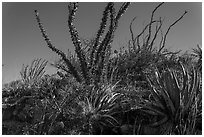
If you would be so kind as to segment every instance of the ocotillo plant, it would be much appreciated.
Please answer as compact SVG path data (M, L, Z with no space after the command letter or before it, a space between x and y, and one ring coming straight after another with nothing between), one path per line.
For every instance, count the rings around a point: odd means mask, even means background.
M161 40L159 40L159 42L158 53L159 53L165 48L166 44L166 40L170 30L187 14L187 11L186 11L176 20L168 27L166 32L163 35L162 28L164 20L160 17L158 18L160 19L154 19L155 17L155 12L165 3L163 2L157 5L151 13L150 21L142 30L135 38L135 36L132 29L132 25L133 23L136 19L136 17L132 19L129 29L131 34L131 39L129 43L130 46L132 43L132 48L137 52L142 52L144 49L144 51L149 50L147 51L152 51L156 40L158 40L159 36L158 36L161 31ZM155 23L155 27L154 25Z
M90 47L91 51L90 52L89 60L87 60L86 55L82 48L82 44L78 34L78 32L74 25L75 14L76 14L78 7L78 3L69 3L68 8L69 13L68 18L68 26L71 37L73 44L75 47L75 51L78 58L78 60L80 64L80 70L77 70L76 68L67 57L65 53L55 47L51 42L44 29L40 19L38 11L36 9L35 11L37 22L43 36L49 48L60 56L65 63L68 69L69 69L69 73L79 82L81 83L82 82L88 85L92 83L92 84L96 84L99 83L103 72L106 65L104 62L105 58L108 57L111 48L110 46L114 36L114 33L118 25L119 20L123 14L124 14L128 7L129 7L130 3L123 3L119 10L117 14L116 14L114 6L114 3L110 2L109 2L105 8L102 19L101 21L99 30L97 32L94 42L93 46ZM110 22L108 30L106 34L104 34L106 26L107 26L107 22L109 15L110 13ZM102 38L103 34L105 35L103 39Z

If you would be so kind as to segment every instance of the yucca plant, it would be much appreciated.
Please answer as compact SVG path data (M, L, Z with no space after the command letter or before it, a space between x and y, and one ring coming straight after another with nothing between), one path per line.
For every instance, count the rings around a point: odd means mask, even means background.
M69 33L70 31L72 41L75 47L75 52L78 58L80 69L78 70L67 57L65 53L55 47L51 42L44 29L40 19L39 14L37 10L35 10L36 16L37 21L41 32L49 48L60 56L63 61L66 65L69 70L65 72L70 74L78 81L76 82L85 83L88 85L92 83L96 84L101 80L101 76L102 76L105 68L107 68L106 65L105 60L107 56L108 58L110 51L110 45L113 39L114 33L116 29L118 26L118 22L121 17L125 12L130 4L131 3L123 3L123 4L116 15L114 4L115 3L109 2L106 7L103 13L102 21L101 22L100 27L95 38L93 46L90 47L90 55L88 61L86 55L82 47L82 43L78 35L78 32L74 25L74 21L76 12L78 7L78 3L70 3L68 6L69 15L68 16L68 21ZM104 39L102 39L107 23L109 13L110 15L110 24L107 32L104 37Z
M148 79L149 83L151 87L151 95L149 100L143 100L143 103L141 105L143 111L151 115L155 116L158 120L150 124L150 126L159 128L163 127L161 133L166 134L182 134L180 127L191 128L191 132L187 134L194 134L196 129L195 130L195 125L196 119L201 112L198 111L198 105L201 98L201 92L199 89L200 80L198 76L198 72L193 68L191 77L189 77L190 74L186 68L181 64L182 81L177 75L174 70L170 69L166 71L161 73L157 70L155 70L155 75L156 79L154 80Z

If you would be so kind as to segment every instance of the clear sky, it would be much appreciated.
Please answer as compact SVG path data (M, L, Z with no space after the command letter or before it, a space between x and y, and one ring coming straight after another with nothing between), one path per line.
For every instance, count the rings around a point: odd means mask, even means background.
M35 19L34 10L38 10L40 14L41 20L52 42L56 47L65 52L69 49L74 50L70 37L69 30L67 26L68 9L67 8L68 3L61 2L59 3L37 3L29 2L25 3L3 2L2 5L2 64L6 64L2 68L2 82L5 83L16 80L20 77L19 73L22 67L22 64L30 64L33 59L38 58L42 58L52 62L58 58L47 46L41 35ZM173 2L169 3L164 3L155 14L155 18L160 17L165 18L163 31L165 32L167 26L174 22L178 18L187 10L188 14L177 24L171 29L167 38L166 45L169 48L173 50L190 50L198 44L202 45L202 3L177 3ZM125 46L130 38L129 25L132 19L137 16L136 20L133 24L133 29L136 35L142 28L143 24L149 22L152 10L160 3L149 3L133 2L122 18L120 19L119 26L115 34L114 41L112 45L114 49L118 49L120 47ZM76 16L75 25L79 32L80 37L88 39L93 37L96 33L98 29L106 3L104 2L85 2L83 3L79 3L79 8ZM47 69L47 73L51 73L55 70L48 65ZM116 3L116 9L118 9L122 3Z

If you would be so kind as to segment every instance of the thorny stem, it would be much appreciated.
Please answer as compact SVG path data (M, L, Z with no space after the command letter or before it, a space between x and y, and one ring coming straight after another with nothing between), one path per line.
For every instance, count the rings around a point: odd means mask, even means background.
M149 41L151 37L151 32L152 28L151 30L152 25L152 21L153 21L154 14L159 7L163 4L165 3L163 2L159 4L153 11L151 17L149 28L149 36L148 36L146 44L148 45L149 43Z
M84 53L81 48L82 46L81 42L78 35L78 32L73 23L75 16L78 6L78 3L70 3L68 6L69 11L68 24L69 30L71 35L72 41L75 47L75 52L76 52L80 62L80 65L83 77L87 85L88 83L89 85L89 79L87 67L87 61L86 61Z
M94 54L98 45L99 45L99 41L103 34L106 27L106 24L108 16L109 11L111 4L112 3L108 3L103 13L103 18L102 16L100 27L97 33L97 35L95 39L95 43L94 43L90 58L91 59L90 64L91 67L93 62L94 56Z
M137 39L137 45L140 45L140 41L139 43L141 35L143 35L145 31L148 27L150 25L154 23L158 22L160 21L155 20L145 26L143 30L142 29L141 33L139 33L135 39L136 41Z
M134 17L131 22L129 28L131 35L132 43L134 50L136 47L135 42L136 38L135 40L134 35L132 28L132 25L136 18L137 17ZM138 50L140 50L140 45L136 45L138 46Z
M185 16L186 13L187 15L187 11L186 11L182 14L183 15L179 17L181 18L179 18L174 22L170 25L164 36L163 43L162 47L159 49L159 51L160 53L163 48L164 48L166 41L167 36L171 28Z
M42 24L40 20L39 14L37 10L35 10L36 19L41 32L43 37L44 37L45 40L49 48L60 56L61 56L61 57L65 62L69 68L72 73L71 74L75 77L78 82L81 82L82 81L79 76L78 73L75 68L68 59L67 59L65 54L60 50L53 46L48 36L47 35L45 30L44 29Z

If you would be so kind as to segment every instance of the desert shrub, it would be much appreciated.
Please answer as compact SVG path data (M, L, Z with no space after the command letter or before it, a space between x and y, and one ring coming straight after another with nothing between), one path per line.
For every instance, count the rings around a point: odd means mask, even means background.
M48 37L39 17L39 13L35 10L36 19L43 37L49 48L60 56L60 59L51 64L59 70L52 75L45 75L45 68L48 62L44 60L40 59L33 60L30 66L23 66L21 73L21 80L13 82L4 87L2 92L3 128L3 134L54 135L70 134L71 135L110 134L195 134L200 134L202 130L202 96L201 83L202 51L200 47L193 49L193 54L180 55L180 51L172 52L166 49L166 38L171 28L182 19L187 12L186 11L175 21L168 27L166 32L162 35L158 45L155 44L161 30L163 22L162 18L154 19L154 14L163 3L160 3L151 13L150 21L135 38L132 28L132 25L136 18L131 21L130 26L131 40L127 43L127 48L112 52L111 49L111 44L120 19L131 3L123 3L118 12L115 12L114 3L109 2L104 10L100 25L95 37L89 40L84 40L79 38L77 30L74 25L75 16L78 7L78 3L70 3L68 6L68 27L75 50L73 55L70 51L66 54L54 46Z
M131 38L127 44L126 48L122 48L116 52L115 56L109 60L110 64L114 70L114 80L119 81L120 79L120 84L125 85L130 85L130 84L135 86L144 88L148 86L145 74L146 75L150 74L155 70L151 69L156 66L160 70L165 69L167 66L171 68L175 66L175 65L179 66L178 59L178 55L180 51L175 51L173 52L166 49L166 39L171 28L183 18L187 12L186 11L175 21L168 27L164 35L159 33L164 31L162 31L163 21L161 17L155 20L155 14L164 3L160 3L154 9L151 14L150 20L145 26L139 34L135 36L132 27L133 27L133 23L136 19L136 17L132 19L129 27Z

